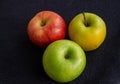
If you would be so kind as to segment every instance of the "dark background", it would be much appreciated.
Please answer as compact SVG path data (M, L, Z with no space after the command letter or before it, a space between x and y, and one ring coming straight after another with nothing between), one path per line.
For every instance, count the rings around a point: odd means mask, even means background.
M105 40L103 43L97 50L89 52L86 52L87 60L87 64L85 69L81 76L71 82L67 83L70 84L120 84L120 31L120 0L0 0L0 84L58 84L58 83L50 79L45 73L43 69L42 62L42 57L44 50L36 46L30 42L26 31L29 20L37 13L40 11L45 10L50 10L60 14L65 20L67 24L67 26L74 16L82 12L91 12L96 14L103 18L106 23L107 27L107 35ZM67 34L65 39L69 39Z

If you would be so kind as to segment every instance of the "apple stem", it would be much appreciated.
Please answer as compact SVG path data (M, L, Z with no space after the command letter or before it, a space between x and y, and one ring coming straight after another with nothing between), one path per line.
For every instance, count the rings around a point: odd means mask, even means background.
M84 11L82 14L83 14L84 19L84 23L87 27L88 26L87 22Z
M41 26L45 26L46 25L46 21L44 20L41 21Z

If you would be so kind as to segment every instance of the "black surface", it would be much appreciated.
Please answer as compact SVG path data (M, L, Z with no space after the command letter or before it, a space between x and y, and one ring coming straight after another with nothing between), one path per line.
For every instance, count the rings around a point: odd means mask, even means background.
M87 65L83 74L73 81L68 83L71 84L120 84L120 26L120 0L0 0L0 84L56 84L58 83L54 81L49 78L45 73L43 69L42 62L42 55L44 51L44 49L42 49L34 45L29 41L26 30L29 20L37 13L42 10L50 10L59 13L65 20L67 24L68 25L71 19L77 14L85 11L94 13L102 17L106 23L107 27L107 36L104 42L97 50L90 52L86 52L87 58ZM66 38L68 39L68 37L66 34Z

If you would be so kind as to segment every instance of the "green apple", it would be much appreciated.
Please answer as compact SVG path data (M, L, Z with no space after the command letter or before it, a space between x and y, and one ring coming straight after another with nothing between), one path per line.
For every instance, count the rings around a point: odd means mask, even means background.
M70 39L74 41L80 45L85 51L89 51L97 49L103 42L106 36L106 25L102 18L95 14L86 12L84 13L82 13L75 16L70 23L68 29L68 31Z
M49 45L46 49L43 55L43 66L46 73L50 78L58 82L68 82L73 80L79 76L84 70L86 65L86 56L82 48L76 43L72 41L68 40L58 40L54 42Z

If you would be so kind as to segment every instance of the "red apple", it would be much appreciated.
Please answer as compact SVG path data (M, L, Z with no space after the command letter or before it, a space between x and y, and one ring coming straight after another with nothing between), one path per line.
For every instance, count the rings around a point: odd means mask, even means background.
M27 31L29 38L32 42L33 43L41 47L45 47L54 41L62 39L64 39L66 32L66 24L63 18L58 14L54 12L50 11L42 11L38 13L30 20L30 21L28 25Z

